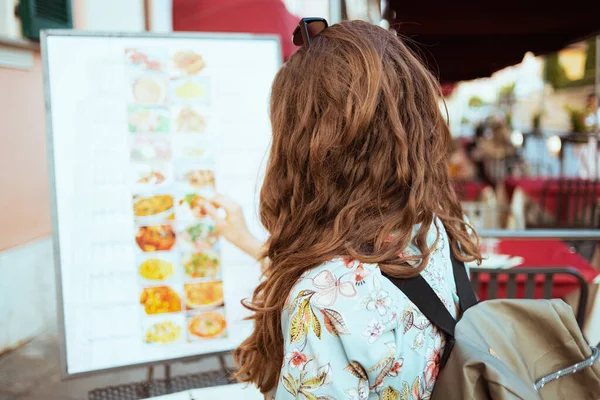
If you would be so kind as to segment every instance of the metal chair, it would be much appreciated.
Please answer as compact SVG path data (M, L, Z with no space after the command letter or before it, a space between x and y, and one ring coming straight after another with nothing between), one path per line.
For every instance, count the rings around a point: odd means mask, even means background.
M479 295L481 284L481 274L489 274L489 279L487 286L486 297L489 299L496 299L500 297L498 295L499 283L505 283L500 281L499 277L506 276L506 295L504 298L517 298L517 280L519 276L525 276L524 299L532 299L536 298L536 278L539 276L543 278L542 298L547 299L552 298L552 292L554 287L553 282L555 275L567 275L572 277L577 280L580 291L578 304L575 313L576 319L581 329L583 329L588 298L588 284L580 273L573 268L567 267L548 267L544 268L524 268L502 269L471 268L471 283L475 292Z
M551 229L600 229L600 212L598 200L600 194L598 188L600 184L598 180L576 179L561 178L547 181L542 188L539 211L533 214L535 218L528 224L528 228ZM592 260L597 244L597 240L585 241L566 242L588 261ZM551 209L552 218L545 211L546 209Z
M542 228L581 229L593 229L600 228L600 221L598 218L598 193L599 180L575 179L562 179L550 180L542 187L541 200L540 202L542 209L546 209L546 207L550 201L550 197L556 193L555 221L549 224L544 221L539 221L538 225ZM558 186L557 191L553 188Z

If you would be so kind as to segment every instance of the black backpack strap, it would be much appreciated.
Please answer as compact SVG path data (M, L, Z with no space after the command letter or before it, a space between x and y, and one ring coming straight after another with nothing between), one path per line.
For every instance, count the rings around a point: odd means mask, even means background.
M459 303L461 314L463 313L471 307L478 303L476 295L471 285L469 277L467 273L465 264L457 259L450 248L451 259L453 268L453 272Z
M383 275L387 278L403 292L435 326L451 337L454 337L454 333L456 321L444 305L438 296L424 278L420 275L407 279L395 278L385 274ZM457 260L452 251L450 250L454 278L458 296L461 314L463 313L478 302L476 295L471 285L464 263Z
M419 309L432 323L432 324L445 333L450 337L454 337L456 321L449 312L431 287L421 275L407 279L395 278L385 274L383 275L397 286Z

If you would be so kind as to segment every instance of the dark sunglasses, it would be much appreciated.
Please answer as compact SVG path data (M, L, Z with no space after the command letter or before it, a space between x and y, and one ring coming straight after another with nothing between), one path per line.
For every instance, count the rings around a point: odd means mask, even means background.
M328 23L324 18L312 17L302 18L297 26L294 31L292 37L292 41L294 45L299 46L307 47L310 45L310 41L328 27Z

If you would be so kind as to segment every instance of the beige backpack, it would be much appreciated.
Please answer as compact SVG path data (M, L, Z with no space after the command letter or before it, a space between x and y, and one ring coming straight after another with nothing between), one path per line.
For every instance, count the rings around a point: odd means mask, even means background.
M431 400L448 400L489 399L498 400L519 399L530 400L541 399L600 400L600 350L589 346L577 324L572 309L561 300L529 300L507 299L478 302L469 281L464 264L453 258L452 264L460 305L461 316L458 321L454 319L422 276L405 280L388 277L421 311L436 326L446 334L447 343L442 359L442 367L432 394Z

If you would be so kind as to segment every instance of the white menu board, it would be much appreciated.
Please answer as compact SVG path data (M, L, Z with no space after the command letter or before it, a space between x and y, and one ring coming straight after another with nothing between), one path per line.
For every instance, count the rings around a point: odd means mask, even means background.
M250 296L260 276L258 263L218 236L213 222L206 214L202 205L216 193L226 194L241 204L254 234L264 237L257 213L257 200L270 141L268 106L270 87L281 60L279 40L268 36L182 34L166 35L87 34L64 31L48 31L43 38L49 157L53 192L54 235L59 296L59 316L63 339L63 373L68 376L232 350L250 333L251 323L242 319L248 314L239 301Z

